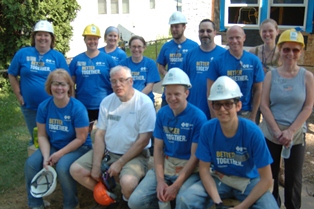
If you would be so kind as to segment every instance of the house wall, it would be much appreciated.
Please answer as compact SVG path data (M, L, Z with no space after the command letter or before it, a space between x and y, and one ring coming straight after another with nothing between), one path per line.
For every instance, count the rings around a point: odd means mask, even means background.
M121 31L124 40L128 41L132 35L138 35L143 36L146 41L155 40L159 38L168 37L169 31L169 27L168 23L170 15L176 10L176 1L172 0L156 0L156 5L155 9L149 9L149 0L130 0L130 14L98 14L98 0L76 0L81 7L82 10L78 11L76 19L71 24L73 28L73 36L70 45L70 51L66 55L68 58L73 57L80 53L86 51L86 46L83 40L82 34L85 27L88 25L93 23L99 27L102 35L102 37L99 42L99 47L104 46L103 35L107 26L112 26L119 27Z

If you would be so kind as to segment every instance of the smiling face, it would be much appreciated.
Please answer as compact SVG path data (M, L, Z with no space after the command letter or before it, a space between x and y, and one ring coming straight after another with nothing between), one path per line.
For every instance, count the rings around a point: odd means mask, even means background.
M237 119L237 112L241 110L242 106L241 100L236 102L232 99L228 99L230 100L226 100L214 101L212 102L212 106L214 110L216 116L220 122L221 123L227 123L236 119Z
M88 50L89 50L93 51L98 49L98 47L99 37L97 36L86 35L84 38L84 41L86 45L87 49Z
M50 33L46 32L38 31L37 33L36 31L35 38L35 47L41 51L49 50L51 47L52 39L52 35Z
M130 43L130 47L131 53L133 58L139 59L143 57L143 53L145 49L145 46L143 42L139 39L133 39Z
M275 43L276 42L276 38L279 33L279 31L273 23L269 22L262 24L261 28L260 29L260 35L262 39L265 44Z
M216 32L214 28L212 23L210 22L202 22L199 26L199 38L202 46L203 45L209 45L213 43L214 45L214 38L216 34Z
M119 34L116 32L110 32L110 33L106 35L105 40L106 44L110 46L117 46L119 38Z
M280 58L283 64L292 65L297 64L297 63L300 58L303 49L301 44L293 42L284 42L284 43L280 45Z
M242 28L238 26L232 26L232 27L228 29L227 34L227 40L229 47L231 53L237 53L242 52L245 39L245 37L246 37Z
M70 89L69 84L63 76L59 75L56 75L52 77L51 86L51 93L54 98L54 99L59 100L64 100L69 98L68 94L69 90Z
M133 79L130 73L128 73L125 69L121 68L121 69L111 74L110 80L112 88L114 92L119 98L120 100L124 102L129 100L132 96L133 86Z
M166 100L169 106L176 115L183 111L186 107L187 103L187 100L186 100L189 94L189 90L185 86L181 85L167 85L166 87L165 85L166 99Z

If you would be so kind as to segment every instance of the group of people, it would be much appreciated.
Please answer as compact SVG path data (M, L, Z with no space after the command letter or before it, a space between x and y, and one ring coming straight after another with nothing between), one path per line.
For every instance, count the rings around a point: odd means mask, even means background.
M142 55L147 44L142 36L133 36L129 41L131 56L127 57L124 51L117 47L120 35L118 29L112 26L106 29L104 37L107 46L98 49L98 43L101 36L99 28L93 24L87 26L82 33L87 50L73 58L69 67L61 53L53 49L55 40L52 24L42 20L36 23L32 37L32 46L19 50L13 58L8 73L13 90L20 104L30 135L37 126L39 149L25 162L25 176L29 208L44 209L43 199L33 197L30 192L31 179L44 167L55 166L63 193L63 209L79 208L76 187L76 181L92 191L101 178L101 168L104 163L109 166L108 172L121 186L122 197L117 208L158 208L158 204L167 203L177 208L208 208L215 204L217 208L228 208L221 200L235 196L241 203L233 208L280 208L281 202L278 189L279 185L280 155L283 146L292 148L290 157L284 160L285 184L285 205L287 209L301 208L302 167L305 149L305 122L312 112L314 97L310 92L314 85L313 75L297 64L304 48L304 40L301 33L293 29L284 31L276 44L276 37L279 33L277 23L270 18L261 23L260 34L264 43L248 52L244 50L245 32L240 26L231 26L227 32L228 50L215 44L216 27L213 21L205 19L200 22L198 29L200 45L184 36L187 20L181 12L174 12L169 19L172 40L164 44L156 62ZM163 77L162 85L164 89L162 108L156 113L154 106L153 85L161 80L159 74ZM150 138L154 138L154 168L148 171L149 149L152 145ZM97 120L94 145L90 137L90 126ZM35 87L38 91L34 97L31 92ZM260 124L260 111L264 117ZM272 194L268 190L274 184Z

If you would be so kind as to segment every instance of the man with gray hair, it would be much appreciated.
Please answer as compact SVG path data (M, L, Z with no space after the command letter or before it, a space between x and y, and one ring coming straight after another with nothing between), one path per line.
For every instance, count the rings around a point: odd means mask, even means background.
M110 80L114 93L108 96L101 101L93 151L89 152L72 164L70 171L73 178L88 189L93 190L97 182L100 181L101 173L101 167L103 163L110 165L108 172L109 176L118 178L121 186L121 192L123 196L119 208L127 208L127 201L133 191L146 173L149 156L150 139L155 125L156 115L154 107L149 97L133 88L133 80L130 69L124 66L116 66L110 70Z

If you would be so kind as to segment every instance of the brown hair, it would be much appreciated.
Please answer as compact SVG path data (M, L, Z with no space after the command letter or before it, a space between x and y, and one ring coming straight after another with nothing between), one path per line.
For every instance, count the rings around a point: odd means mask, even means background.
M131 44L133 40L139 40L143 43L144 47L146 47L146 43L143 37L136 35L135 35L131 37L129 41L129 47L131 47Z
M276 21L270 18L266 19L261 23L261 24L260 28L262 28L263 25L267 23L270 23L274 25L276 30L278 30L278 25Z
M34 31L31 36L31 46L35 47L35 38L36 34L40 31ZM47 32L48 33L51 35L51 43L50 48L53 49L55 45L55 40L56 42L54 34Z
M69 88L68 95L69 97L74 95L74 83L69 74L66 70L59 68L61 69L57 69L51 72L50 73L46 81L45 86L45 91L50 95L52 95L51 88L51 84L55 76L59 76L65 79L68 84L69 84Z

